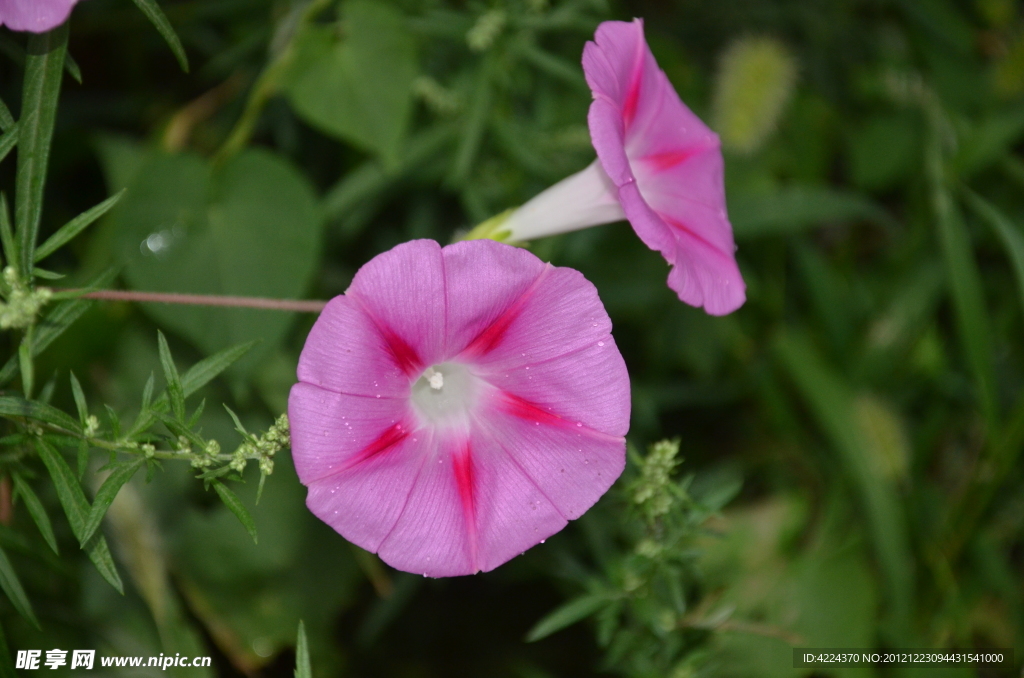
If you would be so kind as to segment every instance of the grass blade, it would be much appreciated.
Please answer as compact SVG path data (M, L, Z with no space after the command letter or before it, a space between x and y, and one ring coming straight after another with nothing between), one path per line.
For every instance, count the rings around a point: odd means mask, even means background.
M21 119L19 123L19 144L16 189L15 234L21 259L14 264L21 275L26 277L31 274L35 246L42 214L43 192L60 88L63 76L69 26L65 23L49 32L41 34L29 34L25 69Z
M63 226L42 244L35 253L35 261L39 262L70 241L107 212L124 196L125 188L120 192L74 218Z
M598 593L578 597L560 606L537 622L530 630L525 637L526 642L536 642L587 617L607 604L610 600L608 594Z
M989 320L973 248L961 214L950 195L945 178L940 139L935 138L930 144L926 156L926 167L933 208L936 218L940 243L944 258L961 342L978 389L982 412L992 433L998 427L998 415Z
M212 484L217 493L227 508L233 512L240 521L254 541L254 543L258 543L255 522L245 507L234 492L233 492L219 480L214 480Z
M180 40L167 18L155 0L133 0L137 6L150 21L167 43L184 72L189 72L189 66L187 56Z
M969 205L977 214L993 228L1005 248L1013 266L1018 285L1021 303L1024 308L1024 233L1008 218L993 205L966 187L964 191Z
M0 193L0 243L2 243L5 258L14 266L20 260L17 243L14 235L7 202L6 197L3 193Z
M853 395L841 376L828 367L810 341L799 335L782 335L775 340L775 352L809 407L819 426L837 453L847 476L852 482L864 509L875 552L889 595L889 614L893 630L909 633L914 587L912 566L913 561L904 510L893 482L878 471L869 458L869 444L862 429L854 417L855 404Z
M55 554L59 554L59 550L49 517L37 495L28 483L18 474L12 474L14 488L18 495L23 499L25 506L47 544L48 544Z
M0 548L0 586L3 590L19 614L29 620L37 629L41 628L32 608L31 604L5 552Z
M37 450L53 481L58 497L67 517L73 533L80 541L90 512L90 505L74 473L57 450L44 439L37 439L36 444ZM120 593L124 593L123 585L104 537L98 534L82 545L101 575Z
M296 667L294 673L294 678L312 678L311 664L310 659L307 639L304 626L304 622L300 619L298 627L296 647Z
M96 493L90 512L85 522L80 540L84 543L88 542L99 527L107 511L123 485L129 481L134 475L146 462L145 457L139 457L123 463L115 467Z

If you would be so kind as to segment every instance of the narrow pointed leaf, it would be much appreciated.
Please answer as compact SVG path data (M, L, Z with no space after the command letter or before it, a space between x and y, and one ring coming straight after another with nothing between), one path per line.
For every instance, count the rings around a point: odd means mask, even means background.
M15 491L22 499L26 508L46 542L56 554L60 554L50 519L37 495L28 483L18 474L13 474L12 477Z
M570 601L557 608L537 622L526 635L525 642L535 642L584 619L609 603L610 599L608 595L603 593L598 593L581 596Z
M165 40L176 58L183 71L188 72L189 68L188 59L180 40L164 13L155 0L133 0L137 6L150 21Z
M294 678L312 678L311 665L308 646L308 642L304 626L304 622L300 619L298 627L296 647L296 667L294 673Z
M253 539L254 543L258 543L255 523L248 511L235 494L228 487L218 480L214 480L212 484L217 493L227 508L235 514Z
M30 602L5 552L0 548L0 586L3 590L19 614L29 620L37 629L41 628L33 610Z
M164 335L158 331L158 337L159 353L161 364L167 384L167 394L171 408L176 418L180 421L185 420L184 392L177 369L175 365Z
M12 129L17 124L9 109L4 102L0 99L0 131L6 132Z
M15 126L0 136L0 162L2 162L10 152L17 144L19 135L17 127Z
M18 254L18 248L10 218L10 214L6 197L3 193L0 193L0 243L2 243L5 258L15 267L20 258Z
M54 252L62 246L70 241L115 206L125 193L125 189L79 215L63 226L42 244L35 253L35 262L40 261Z
M84 528L90 512L90 505L76 477L59 452L46 441L42 439L36 441L37 450L53 481L58 497L67 517L73 533L78 537L84 533ZM120 593L124 593L123 584L118 573L105 538L101 535L96 535L82 546L101 575Z
M19 123L18 164L16 178L15 236L17 240L20 257L16 270L25 275L31 272L42 211L43 192L67 45L68 27L66 23L44 34L29 34L25 69L21 116Z
M968 203L980 217L992 227L1001 241L1013 266L1022 305L1024 305L1024 232L1005 215L991 203L985 200L969 189L965 189Z
M86 520L80 540L87 543L99 527L106 512L116 497L122 486L130 480L134 475L146 462L146 458L141 456L132 460L116 466L100 487L94 498L91 510Z
M0 396L0 416L11 418L15 417L39 420L59 427L71 432L77 433L81 431L81 426L78 422L61 410L39 401L29 400L16 396Z
M990 330L991 326L972 244L961 214L949 192L945 177L940 141L935 138L929 147L925 163L941 248L944 256L960 341L966 354L967 362L976 383L981 409L993 433L998 423L997 402Z
M82 75L80 67L70 53L66 53L64 66L66 71L78 84L82 84Z
M81 424L85 426L88 413L86 398L79 382L74 373L70 372L70 379L73 396L75 401Z

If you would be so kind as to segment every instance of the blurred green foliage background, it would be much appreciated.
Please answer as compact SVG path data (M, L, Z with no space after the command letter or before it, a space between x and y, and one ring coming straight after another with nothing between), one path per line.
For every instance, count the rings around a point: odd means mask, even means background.
M666 286L667 265L621 222L531 243L538 257L581 270L598 287L633 378L632 454L663 438L679 438L681 463L668 517L650 517L633 500L645 463L638 461L608 498L562 533L490 574L431 581L393 571L343 540L305 511L304 492L283 452L257 506L255 472L238 490L261 535L256 546L232 514L176 464L126 485L107 518L106 533L129 585L123 597L102 580L78 549L40 465L34 485L53 519L62 555L53 556L19 503L0 535L43 626L37 631L2 599L0 616L9 648L97 648L102 655L213 654L213 670L179 669L181 676L290 676L297 622L306 621L315 676L409 677L744 676L811 675L792 668L791 647L1016 647L1018 672L1024 649L1024 187L1024 8L1012 0L496 0L492 2L425 0L169 0L162 4L190 59L187 74L142 15L125 0L85 0L72 14L70 48L83 82L64 78L43 218L43 235L122 188L126 196L103 221L47 261L71 287L113 264L125 289L323 299L342 293L359 265L400 241L426 237L445 243L467 228L530 197L594 159L585 120L590 98L578 61L600 20L644 17L649 46L686 103L723 136L728 201L749 301L733 315L716 319L680 303ZM265 429L285 407L299 351L314 318L279 312L95 303L39 360L36 380L57 379L53 403L74 411L66 373L73 368L93 401L131 417L150 372L161 373L154 330L164 329L183 367L240 341L262 342L205 392L204 436L237 441L222 400L252 429ZM0 98L18 112L25 36L0 29ZM536 622L566 601L540 641L523 641ZM0 163L0 189L12 192L14 163ZM942 675L1004 675L959 668ZM869 668L812 675L873 675Z

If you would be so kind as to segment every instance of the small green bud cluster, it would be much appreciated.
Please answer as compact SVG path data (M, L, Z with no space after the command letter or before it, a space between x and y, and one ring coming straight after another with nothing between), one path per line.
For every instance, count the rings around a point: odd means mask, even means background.
M89 415L86 419L84 433L85 437L95 437L99 430L100 424L98 418L94 415Z
M466 40L470 49L475 52L483 52L488 50L493 44L504 28L507 20L506 12L499 9L493 9L480 16L475 24L466 34Z
M52 290L42 287L31 289L20 280L16 272L12 267L8 266L3 270L3 279L9 291L6 302L0 301L0 329L22 329L33 325L40 310L52 297Z
M462 102L457 93L443 86L436 80L428 76L420 76L413 81L413 93L423 101L430 110L439 115L452 115L458 112L462 106Z
M649 518L653 520L668 513L672 505L673 497L671 473L679 463L676 459L680 444L678 440L661 440L651 446L641 465L641 476L635 483L633 489L633 502L642 507Z
M203 449L193 455L191 461L192 468L204 468L212 465L221 451L220 444L215 440L209 440Z
M258 438L250 436L248 440L240 445L233 455L230 465L232 469L241 472L249 459L257 459L261 474L266 475L272 474L274 467L273 457L276 452L290 444L290 432L288 419L286 414L282 414L262 437Z

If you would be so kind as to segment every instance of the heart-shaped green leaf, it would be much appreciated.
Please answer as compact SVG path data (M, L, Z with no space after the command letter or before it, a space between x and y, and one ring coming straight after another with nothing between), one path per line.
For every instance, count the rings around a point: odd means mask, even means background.
M317 201L306 180L286 162L266 151L247 150L216 169L197 155L150 154L142 163L113 217L127 281L134 290L287 298L299 298L305 292L318 260L321 224ZM145 303L144 308L158 322L184 336L208 354L251 339L264 340L237 365L243 371L257 364L282 338L294 316L277 311Z
M298 39L297 54L288 89L290 101L300 116L325 133L376 154L388 165L395 165L407 129L412 107L412 83L417 74L417 64L414 42L406 27L402 14L384 2L365 0L351 0L343 5L343 20L341 33L332 27L314 26L307 28Z

